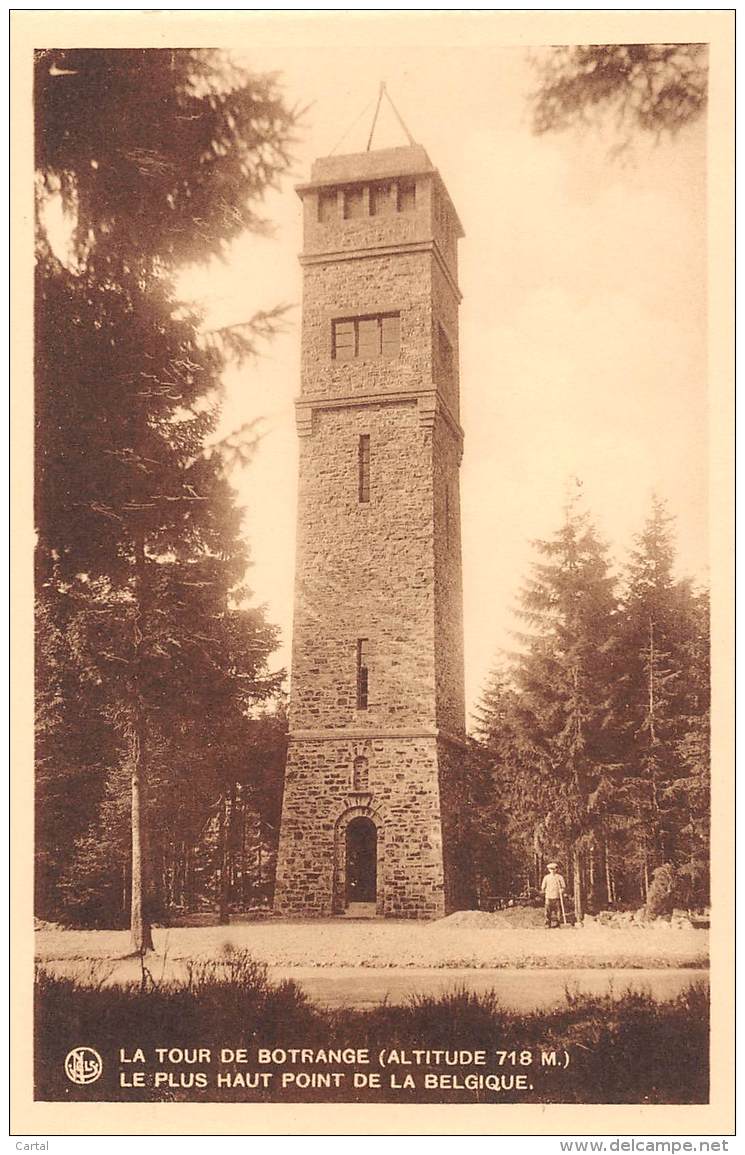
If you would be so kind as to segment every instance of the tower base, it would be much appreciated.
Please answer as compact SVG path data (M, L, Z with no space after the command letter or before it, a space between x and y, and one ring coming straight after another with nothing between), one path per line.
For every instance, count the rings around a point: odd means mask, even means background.
M291 737L288 751L275 896L275 912L288 916L319 917L345 914L359 902L381 917L435 919L455 908L461 887L453 854L443 856L443 830L455 826L452 810L454 755L453 746L434 735L363 737Z

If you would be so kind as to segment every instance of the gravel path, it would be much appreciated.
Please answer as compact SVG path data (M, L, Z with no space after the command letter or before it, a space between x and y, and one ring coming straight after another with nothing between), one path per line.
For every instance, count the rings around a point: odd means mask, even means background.
M663 968L706 967L708 963L708 931L696 929L613 929L596 926L586 929L513 928L456 925L447 920L432 923L326 920L252 922L210 927L154 929L155 953L173 961L204 957L218 958L233 950L244 950L271 966L295 967L440 968ZM120 959L130 952L128 931L81 931L45 929L36 932L37 958L41 961Z

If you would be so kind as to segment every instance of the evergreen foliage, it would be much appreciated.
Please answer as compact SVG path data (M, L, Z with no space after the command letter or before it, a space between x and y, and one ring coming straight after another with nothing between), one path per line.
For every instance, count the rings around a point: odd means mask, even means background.
M493 794L506 812L507 859L516 864L511 884L502 893L532 893L549 858L560 859L572 882L575 917L604 905L646 903L653 875L675 879L669 890L671 906L708 903L709 727L708 600L685 580L676 579L672 521L663 502L654 498L648 520L636 540L620 582L613 578L607 552L576 498L567 503L562 526L553 538L535 543L539 558L522 592L519 616L527 628L520 637L521 649L491 675L476 713L476 738L490 755Z
M223 365L230 354L244 356L277 324L278 314L262 314L219 334L204 335L199 316L176 299L173 279L180 264L212 258L245 228L263 228L256 211L264 191L286 169L294 113L286 108L273 78L242 73L212 51L89 50L41 51L36 57L37 269L35 330L37 583L39 618L37 673L40 737L40 910L75 902L87 918L104 919L120 908L108 892L130 892L133 945L138 950L150 946L149 921L161 902L165 798L175 798L185 840L198 831L229 777L236 781L245 773L246 751L226 744L225 734L246 735L246 713L278 689L266 666L277 636L242 584L248 560L240 517L219 453L207 450L217 426ZM131 792L131 850L124 861L122 766L128 769ZM66 212L67 229L51 223L60 204ZM64 852L52 867L53 847L64 843Z
M606 113L613 113L616 130L621 132L625 144L635 128L658 137L664 134L674 135L685 125L699 118L705 111L707 100L707 45L693 44L614 44L555 46L539 62L537 87L532 99L534 132L562 131L572 125L599 122Z

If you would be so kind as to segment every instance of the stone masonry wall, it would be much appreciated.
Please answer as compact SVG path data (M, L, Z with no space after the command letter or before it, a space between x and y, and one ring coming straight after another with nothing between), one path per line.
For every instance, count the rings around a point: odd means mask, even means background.
M301 399L330 398L433 387L431 255L427 253L407 253L392 256L373 256L354 261L344 261L306 267L304 283L301 367ZM400 352L396 357L337 361L332 358L332 323L334 319L391 312L400 312Z
M365 216L345 219L343 213L344 187L338 188L336 217L329 221L319 221L317 193L304 197L304 254L336 252L383 246L410 244L432 239L432 177L420 177L415 180L415 207L406 211L376 216L369 216L369 192L366 185L364 200Z
M433 260L431 285L432 293L431 302L433 321L432 331L433 349L433 361L437 386L454 419L459 422L460 415L458 311L459 303L451 284L444 274L438 262ZM439 359L437 345L438 338L437 323L441 324L450 342L452 350L452 371L450 375L445 374Z
M291 729L332 729L336 727L435 726L433 549L431 431L421 429L415 402L318 411L313 416L313 432L300 442L300 478L290 720ZM357 710L356 691L357 639L369 640L369 702L367 710ZM370 502L358 501L358 446L361 433L370 436Z
M291 741L287 765L281 843L277 869L275 909L284 915L307 914L327 916L344 910L344 817L347 812L369 815L378 827L378 913L389 917L432 918L442 916L446 911L442 858L442 840L436 739L381 738L362 741L328 739L321 741ZM367 792L355 793L352 788L352 769L355 757L367 757L369 775Z
M462 579L459 473L460 445L448 423L438 416L433 432L434 550L434 603L435 675L437 710L437 725L456 737L464 737L465 729L464 655L463 648Z
M438 742L438 758L439 786L443 840L443 870L445 882L445 910L469 909L473 904L471 860L472 846L468 809L473 803L468 780L465 743L440 738Z

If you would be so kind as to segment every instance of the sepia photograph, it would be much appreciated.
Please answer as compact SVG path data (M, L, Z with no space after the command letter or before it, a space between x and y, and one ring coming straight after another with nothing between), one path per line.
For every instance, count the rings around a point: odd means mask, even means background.
M732 13L319 12L16 14L17 202L22 209L28 387L22 400L26 580L15 585L29 612L21 665L33 678L33 713L16 766L19 1015L28 1026L28 1086L17 1087L17 1117L67 1133L179 1132L191 1106L214 1105L184 1132L302 1132L300 1105L336 1105L328 1133L391 1130L390 1107L457 1107L436 1124L413 1110L402 1132L562 1133L550 1110L573 1105L570 1131L621 1134L636 1128L723 1132L731 1115L726 1004L731 988L731 602L731 305L724 254L729 251Z

